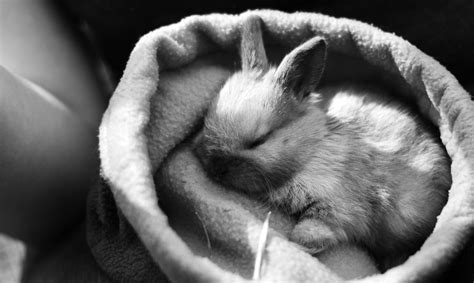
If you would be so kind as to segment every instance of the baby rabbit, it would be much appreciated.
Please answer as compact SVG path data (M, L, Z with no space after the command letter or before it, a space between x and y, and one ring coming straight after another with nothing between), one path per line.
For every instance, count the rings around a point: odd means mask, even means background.
M384 94L366 87L351 86L326 88L313 93L323 73L326 55L326 41L319 37L311 38L289 53L277 67L270 66L267 60L260 28L261 19L254 17L244 23L241 42L242 69L229 78L212 104L205 119L204 128L194 143L194 152L211 178L227 187L264 197L271 204L277 206L296 218L297 223L289 238L302 245L313 254L339 243L350 242L366 247L379 262L401 261L414 252L431 231L444 204L451 181L448 157L439 142L420 120Z

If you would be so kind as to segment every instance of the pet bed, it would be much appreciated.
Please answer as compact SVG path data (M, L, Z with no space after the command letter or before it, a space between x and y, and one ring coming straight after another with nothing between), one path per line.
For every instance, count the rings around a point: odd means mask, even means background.
M268 208L247 196L218 186L208 179L190 149L189 138L195 133L210 102L226 79L239 65L238 49L242 22L251 15L263 19L264 40L270 59L276 62L297 45L315 35L323 36L328 42L328 61L323 83L353 80L379 83L412 104L416 110L439 129L441 139L452 161L452 183L448 202L438 218L434 231L419 250L404 263L380 274L364 251L354 246L342 246L329 251L317 258L304 252L286 238L295 221L277 211L273 212L261 269L260 281L291 281L332 282L344 279L356 279L365 282L424 282L440 276L474 233L474 104L467 93L444 67L403 39L361 22L311 13L285 13L261 9L237 15L215 14L189 17L176 24L160 28L142 37L135 47L119 84L104 115L100 129L101 183L90 192L88 203L88 243L97 262L110 277L118 281L239 282L250 281L260 232Z

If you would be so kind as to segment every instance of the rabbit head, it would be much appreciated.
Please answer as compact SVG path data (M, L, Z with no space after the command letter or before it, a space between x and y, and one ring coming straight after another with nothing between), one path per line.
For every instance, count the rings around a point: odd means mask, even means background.
M204 128L195 142L194 149L206 172L216 181L239 190L250 192L264 192L282 185L296 173L308 157L309 147L314 147L317 140L323 138L325 125L324 112L316 110L308 100L309 94L314 90L320 79L324 68L326 53L326 43L321 37L314 37L296 48L283 59L279 66L273 67L269 65L263 43L261 28L261 19L253 17L243 23L240 52L242 64L242 70L232 75L224 85L209 109L205 119Z

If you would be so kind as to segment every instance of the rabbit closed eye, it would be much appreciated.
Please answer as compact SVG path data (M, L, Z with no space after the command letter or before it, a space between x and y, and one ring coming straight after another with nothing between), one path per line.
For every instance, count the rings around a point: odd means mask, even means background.
M195 143L195 152L210 177L227 187L264 197L270 203L284 210L299 220L289 238L300 244L313 254L342 242L352 242L367 248L382 263L389 259L402 259L414 251L433 228L436 218L445 202L450 183L449 161L440 143L417 117L407 112L401 104L384 99L384 93L361 86L339 86L315 90L324 70L326 54L326 41L319 37L311 38L290 52L277 67L270 66L267 60L260 28L260 18L251 17L243 24L241 46L242 70L230 77L212 104L206 117L203 131Z

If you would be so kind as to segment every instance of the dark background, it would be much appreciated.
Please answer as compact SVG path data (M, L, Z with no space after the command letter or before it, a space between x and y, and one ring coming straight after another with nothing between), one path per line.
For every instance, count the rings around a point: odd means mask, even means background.
M203 14L218 12L236 14L250 9L269 8L290 12L299 11L319 12L337 17L344 17L356 19L372 24L386 31L394 33L406 39L426 53L439 61L458 78L465 88L471 89L474 82L474 35L474 0L427 0L415 1L401 0L397 1L369 0L326 0L308 1L296 0L272 1L266 0L256 1L242 0L233 2L210 0L193 1L113 0L92 0L86 1L58 0L70 15L74 22L82 27L87 26L88 34L107 63L111 68L115 79L120 77L132 48L140 36L160 26L177 22L184 17L195 14Z

